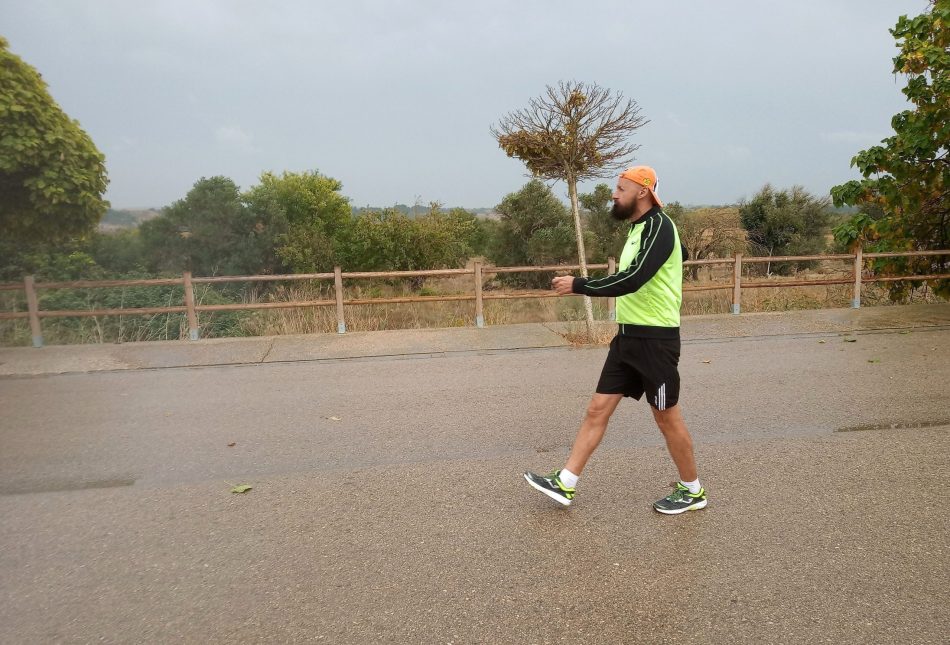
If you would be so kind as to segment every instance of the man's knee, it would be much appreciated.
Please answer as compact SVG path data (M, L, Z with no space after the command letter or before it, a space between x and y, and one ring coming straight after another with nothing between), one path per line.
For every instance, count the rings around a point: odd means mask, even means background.
M616 407L617 403L611 398L595 396L591 399L586 412L587 419L604 421L608 420L612 413Z
M676 405L666 409L660 410L651 406L652 411L656 422L661 431L665 434L669 431L675 431L681 428L685 431L685 424L682 419L678 406Z

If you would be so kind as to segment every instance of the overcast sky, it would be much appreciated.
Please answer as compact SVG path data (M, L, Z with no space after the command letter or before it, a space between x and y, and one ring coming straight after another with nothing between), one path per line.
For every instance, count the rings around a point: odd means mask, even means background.
M927 8L927 0L708 0L544 1L366 0L253 2L240 0L0 0L0 34L9 40L11 50L40 71L59 105L82 125L106 157L113 208L161 207L183 197L200 176L224 175L248 189L263 172L318 170L343 182L343 191L356 206L437 201L468 207L491 207L526 181L523 165L505 156L489 133L490 126L560 80L591 81L635 100L650 123L637 132L637 162L657 168L661 199L693 204L731 203L768 183L782 187L798 184L824 195L833 184L858 176L848 165L853 154L890 134L890 118L908 105L900 91L905 82L891 73L896 47L889 31L900 14L917 15Z

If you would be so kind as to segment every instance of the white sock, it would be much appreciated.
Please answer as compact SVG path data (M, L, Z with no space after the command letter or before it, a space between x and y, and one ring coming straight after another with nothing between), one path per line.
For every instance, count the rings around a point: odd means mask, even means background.
M573 473L565 468L560 471L559 476L561 481L566 487L570 488L574 488L578 482L579 476Z
M695 480L690 482L680 481L688 489L691 494L696 494L700 492L701 488L700 480L698 478Z

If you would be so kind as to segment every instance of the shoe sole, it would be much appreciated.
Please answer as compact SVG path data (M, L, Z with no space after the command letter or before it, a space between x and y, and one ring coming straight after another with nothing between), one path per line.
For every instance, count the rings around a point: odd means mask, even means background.
M698 510L705 508L707 504L707 500L703 500L685 508L672 510L659 508L654 505L653 508L658 512L663 514L672 515L684 513L685 511Z
M555 501L565 506L569 506L572 500L567 499L559 495L536 484L526 474L522 474L524 478L530 486L549 497Z

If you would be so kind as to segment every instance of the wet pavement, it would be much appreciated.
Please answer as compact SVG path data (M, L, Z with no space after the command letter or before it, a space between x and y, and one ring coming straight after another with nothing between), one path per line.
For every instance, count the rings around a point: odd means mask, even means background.
M579 485L577 502L563 510L525 485L519 472L561 467L604 358L604 348L519 347L164 369L124 369L0 378L0 622L2 643L64 642L605 643L945 643L950 621L939 608L950 603L950 524L930 484L950 477L950 340L943 311L898 310L874 325L850 326L844 310L784 322L766 315L751 328L746 315L684 328L682 406L695 440L701 476L711 495L708 509L678 517L659 516L649 506L676 476L645 405L624 401ZM254 486L242 496L228 492L236 483Z

